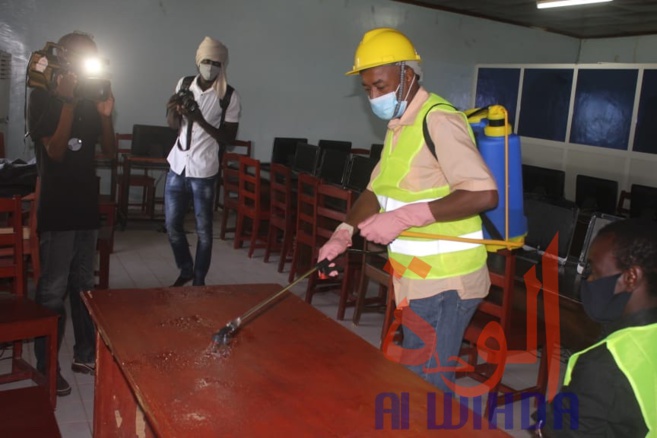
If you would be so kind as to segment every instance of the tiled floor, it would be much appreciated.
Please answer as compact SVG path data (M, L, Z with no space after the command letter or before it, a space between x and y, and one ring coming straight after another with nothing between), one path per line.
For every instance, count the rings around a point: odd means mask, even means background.
M159 224L131 221L124 231L117 231L115 235L115 251L111 257L110 288L144 288L168 286L176 279L177 272L166 235L157 231ZM87 438L92 436L93 402L94 387L92 376L71 373L70 367L72 356L73 332L69 317L64 340L59 356L63 376L69 381L73 390L71 395L58 398L56 417L64 438ZM262 263L263 250L258 250L252 259L247 258L246 250L233 250L231 241L222 241L217 238L213 248L212 268L206 280L207 284L252 283L261 282L287 284L287 273L276 273L277 257L272 258L268 264ZM358 327L351 322L351 309L348 309L345 321L337 321L378 348L383 315L376 312L365 312ZM515 437L527 437L531 435L522 429L522 422L532 424L527 417L523 419L520 403L514 403L513 412L500 409L497 414L498 424ZM528 386L535 381L537 369L535 365L509 365L504 382ZM312 305L334 319L337 307L337 295L332 293L315 294ZM304 291L305 281L294 287L293 292L299 295ZM31 344L24 349L28 359L33 361L33 348ZM8 361L0 359L0 373L6 369ZM23 383L0 386L0 390L19 386ZM218 214L215 220L215 234L218 234ZM189 234L190 243L195 244L195 235ZM460 379L459 383L469 384ZM511 424L503 425L511 419ZM188 229L193 229L191 222Z

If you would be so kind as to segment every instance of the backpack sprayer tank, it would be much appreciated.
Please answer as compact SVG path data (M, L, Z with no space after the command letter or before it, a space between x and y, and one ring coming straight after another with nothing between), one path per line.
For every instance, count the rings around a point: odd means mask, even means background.
M524 213L521 150L519 136L513 133L506 117L506 110L500 105L487 107L487 111L480 109L465 111L475 135L479 151L488 167L493 174L498 188L498 207L486 213L504 239L516 242L523 242L527 231L527 221ZM484 228L484 237L488 239L492 238L489 232ZM508 210L508 224L505 219ZM508 148L504 145L508 141Z

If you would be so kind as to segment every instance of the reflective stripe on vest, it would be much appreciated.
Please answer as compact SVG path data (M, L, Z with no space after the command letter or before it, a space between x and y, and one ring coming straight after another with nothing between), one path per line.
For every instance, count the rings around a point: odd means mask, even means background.
M605 344L619 368L629 381L642 413L646 425L649 431L646 437L657 437L657 371L657 324L645 325L647 326L631 327L616 331L600 342L580 352L574 354L569 360L564 380L564 385L568 385L571 380L573 368L579 357L586 352L599 346Z
M447 101L432 93L418 113L413 125L401 127L396 148L392 147L393 132L388 129L380 161L380 172L372 182L372 188L379 201L382 211L391 211L411 203L432 201L448 195L451 191L448 185L423 190L413 191L401 187L401 183L409 173L411 163L425 145L422 129L422 122L426 114L432 106ZM416 279L435 279L455 277L476 271L485 265L487 255L484 245L442 240L433 240L398 237L388 248L391 263L396 275ZM459 237L483 238L480 216L475 215L465 219L448 222L438 222L422 227L412 227L408 231ZM431 111L458 112L448 107L440 106ZM463 116L473 141L473 136L466 118Z
M408 255L424 256L461 251L474 248L480 244L442 240L411 240L399 238L389 244L391 252ZM421 202L433 201L439 198L408 203L383 196L377 196L380 205L384 211L393 211L406 205ZM483 231L476 231L474 232L460 235L461 238L476 239L483 239Z

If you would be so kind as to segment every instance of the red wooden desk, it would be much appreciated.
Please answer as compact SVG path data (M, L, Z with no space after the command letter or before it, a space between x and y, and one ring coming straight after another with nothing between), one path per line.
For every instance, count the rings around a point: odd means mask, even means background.
M232 319L281 288L275 284L95 291L85 293L83 298L98 328L98 343L94 409L94 437L167 437L348 436L363 437L390 433L390 414L386 418L386 430L375 430L375 401L377 394L409 392L411 437L427 435L427 394L438 390L398 364L389 361L374 347L290 293L259 317L243 326L224 358L206 354L212 334ZM501 437L509 435L483 424L482 430L474 430L472 413L461 429L440 432L448 436L469 437ZM437 396L437 422L443 417L443 397ZM453 401L452 413L459 415L458 403Z

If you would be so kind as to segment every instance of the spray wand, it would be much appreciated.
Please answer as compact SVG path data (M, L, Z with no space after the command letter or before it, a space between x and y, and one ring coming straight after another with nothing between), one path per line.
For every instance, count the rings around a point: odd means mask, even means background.
M228 322L226 325L213 335L211 349L213 353L222 347L226 347L230 342L242 325L294 286L318 270L323 271L328 269L332 261L324 259L284 288L273 295L257 304L238 317Z

